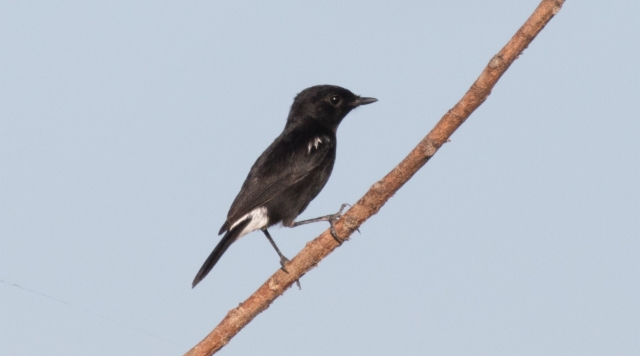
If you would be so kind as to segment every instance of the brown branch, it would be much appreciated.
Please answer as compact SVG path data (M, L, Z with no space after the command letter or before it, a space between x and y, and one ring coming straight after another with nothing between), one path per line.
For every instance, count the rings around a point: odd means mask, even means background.
M370 217L378 212L385 202L391 197L425 164L474 111L484 102L499 79L551 19L560 10L565 0L543 0L530 17L499 53L494 56L472 86L457 104L447 112L431 131L409 154L405 159L381 180L372 185L368 192L340 218L336 225L337 235L347 238L363 223ZM210 334L185 355L190 356L211 355L223 347L244 327L286 290L298 279L313 268L324 258L339 246L327 230L314 240L309 242L305 247L287 266L288 274L279 269L251 296L228 314Z

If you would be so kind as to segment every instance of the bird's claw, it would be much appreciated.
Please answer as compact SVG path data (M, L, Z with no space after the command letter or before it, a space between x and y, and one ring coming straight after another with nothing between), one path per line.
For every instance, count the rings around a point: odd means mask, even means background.
M331 223L330 232L335 241L340 245L342 245L342 244L345 240L336 235L338 234L337 233L334 227L334 223L333 222L329 222Z
M338 221L342 215L342 213L347 206L352 206L349 204L346 203L342 204L340 209L337 213L332 215L330 219L328 220L330 224L330 232L332 236L340 246L346 239L340 238L337 234L336 230L335 229L335 225L336 221Z
M287 265L290 261L289 259L284 256L281 256L280 265L281 263L281 268L284 272L288 274L289 272L286 268L286 263ZM295 284L296 282L296 284L300 291L301 289L301 285L299 279L296 279Z
M341 216L343 211L347 206L351 207L351 205L347 203L343 203L341 206L340 210L334 215L338 215L339 218Z

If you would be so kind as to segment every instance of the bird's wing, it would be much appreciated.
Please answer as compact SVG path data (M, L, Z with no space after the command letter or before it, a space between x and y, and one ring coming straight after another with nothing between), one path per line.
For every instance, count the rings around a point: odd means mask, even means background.
M263 153L253 165L238 195L231 206L227 220L219 233L223 232L240 218L254 209L265 204L287 188L303 179L327 159L335 157L335 136L327 134L319 135L308 135L303 133L289 132L283 132Z

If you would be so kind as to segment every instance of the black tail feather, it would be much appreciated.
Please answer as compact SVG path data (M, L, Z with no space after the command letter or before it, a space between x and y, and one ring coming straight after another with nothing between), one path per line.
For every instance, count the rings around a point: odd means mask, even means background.
M192 289L203 279L204 279L233 242L238 238L238 236L251 220L251 218L248 218L235 226L225 234L204 263L192 282Z

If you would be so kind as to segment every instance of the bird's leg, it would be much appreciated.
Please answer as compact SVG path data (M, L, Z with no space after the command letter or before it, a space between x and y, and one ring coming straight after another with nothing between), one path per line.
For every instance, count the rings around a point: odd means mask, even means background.
M265 235L280 257L280 263L283 271L284 271L288 273L285 266L287 265L285 264L289 262L289 259L284 256L279 249L272 238L267 230L268 229L264 229L262 230ZM294 281L300 290L301 286L299 280Z
M323 221L328 221L330 224L330 232L333 238L340 244L344 243L344 239L338 237L335 229L335 223L342 215L343 210L348 206L352 206L349 204L342 204L340 209L337 213L324 216L312 219L310 219L296 222L295 221L291 227L294 227L311 223Z
M289 261L289 259L284 256L279 249L272 238L267 230L268 229L262 229L262 231L265 235L278 254L280 258L280 263L281 265L283 270L288 273L286 269L286 265Z

